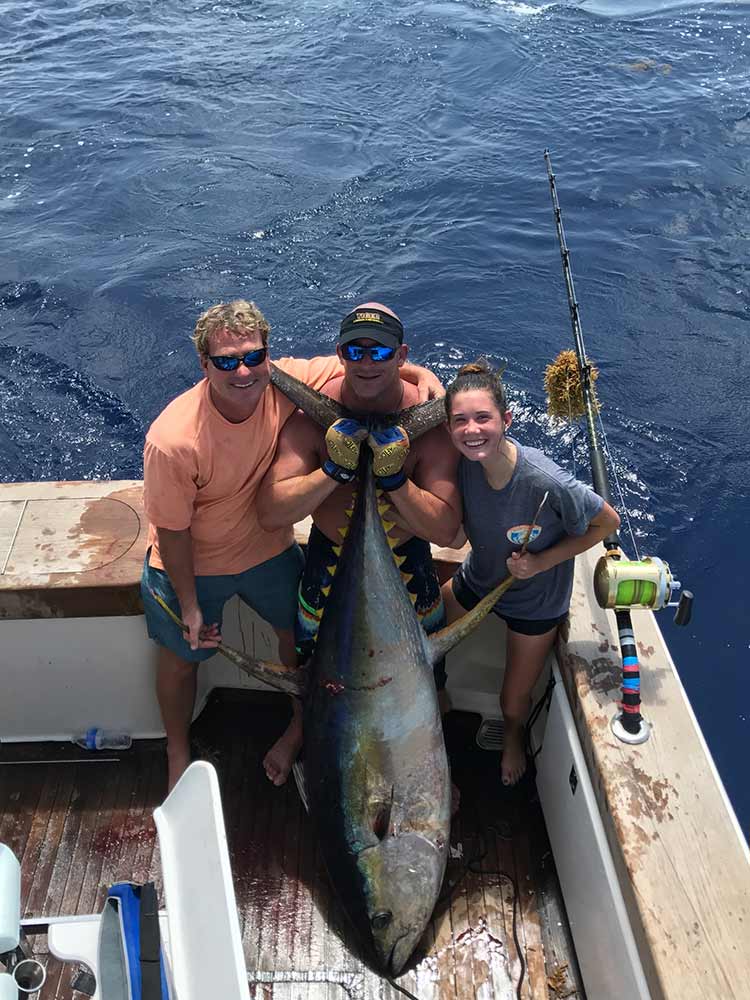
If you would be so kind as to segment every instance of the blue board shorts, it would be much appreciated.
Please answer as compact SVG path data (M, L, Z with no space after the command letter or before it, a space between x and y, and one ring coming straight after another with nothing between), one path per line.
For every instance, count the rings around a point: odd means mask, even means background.
M296 543L282 553L239 574L200 576L195 577L197 598L206 625L217 623L221 629L224 604L235 594L276 629L293 630L297 614L297 588L304 564L304 557L301 549ZM149 565L150 548L146 554L141 582L141 592L149 637L189 662L199 662L210 658L217 651L212 648L192 650L180 630L154 598L151 591L155 591L176 614L180 616L180 606L168 576L164 571Z

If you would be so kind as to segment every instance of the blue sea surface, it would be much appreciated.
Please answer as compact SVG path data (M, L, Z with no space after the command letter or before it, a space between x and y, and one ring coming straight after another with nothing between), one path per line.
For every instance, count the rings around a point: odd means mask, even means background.
M0 0L0 481L140 477L144 429L169 399L198 380L199 370L188 338L198 313L217 300L253 297L269 316L275 354L330 352L339 318L359 301L377 297L403 315L413 360L432 366L446 380L476 355L506 359L515 435L587 478L586 435L547 418L542 380L545 366L572 341L543 157L545 146L553 155L589 354L600 368L599 390L612 462L639 551L664 557L697 597L692 625L678 630L667 611L658 618L744 831L750 830L750 792L745 769L749 729L747 572L750 553L750 360L750 3L593 0L576 4L479 0L297 0L45 0Z

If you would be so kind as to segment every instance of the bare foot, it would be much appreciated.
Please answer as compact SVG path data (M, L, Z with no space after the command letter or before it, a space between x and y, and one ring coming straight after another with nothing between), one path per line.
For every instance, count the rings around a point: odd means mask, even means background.
M302 725L300 720L294 717L283 734L272 746L264 758L263 765L269 780L276 786L281 786L286 782L292 766L302 747Z
M521 727L517 734L506 731L505 736L505 743L501 760L501 776L503 785L510 786L516 785L525 772L527 763L523 742L523 731Z
M168 773L168 793L172 791L177 782L189 765L191 761L189 748L171 749L168 746L167 751Z

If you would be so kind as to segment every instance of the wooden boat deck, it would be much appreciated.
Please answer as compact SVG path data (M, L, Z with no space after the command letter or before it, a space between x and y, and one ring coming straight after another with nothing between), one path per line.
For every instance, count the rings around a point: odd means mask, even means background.
M496 774L496 756L475 747L471 716L452 712L446 727L454 777L462 791L462 805L453 825L451 841L456 854L449 866L450 897L439 904L431 927L400 984L421 1000L511 1000L519 995L528 1000L584 998L539 804L518 791L501 799ZM292 780L280 790L270 786L260 765L264 751L281 730L288 709L276 695L217 691L193 728L194 753L213 762L219 775L252 1000L335 1000L339 998L395 1000L399 993L364 966L330 890L308 819ZM88 754L71 745L43 743L3 745L0 760L0 839L16 853L22 866L22 918L100 912L108 885L118 880L155 881L161 895L159 850L151 812L164 796L166 776L163 741L141 741L128 752ZM34 953L46 963L49 975L39 1000L81 1000L72 985L79 969L47 955L44 935L29 937ZM513 932L513 897L517 897L517 947ZM522 960L526 969L520 993L516 993Z

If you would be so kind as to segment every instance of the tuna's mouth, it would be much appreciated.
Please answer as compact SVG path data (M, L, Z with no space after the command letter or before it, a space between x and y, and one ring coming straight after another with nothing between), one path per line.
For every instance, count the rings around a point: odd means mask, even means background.
M397 954L397 951L407 935L402 935L394 944L388 957L387 966L390 977L396 978L401 973L403 968L411 953L408 947Z

